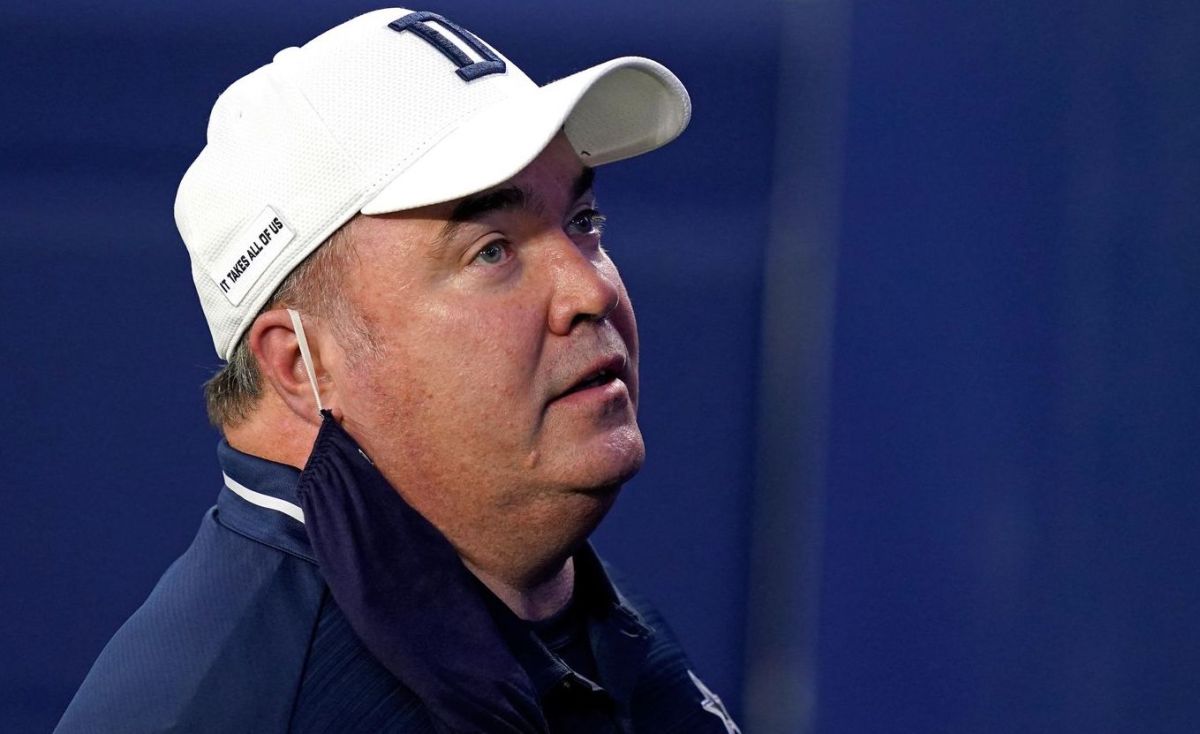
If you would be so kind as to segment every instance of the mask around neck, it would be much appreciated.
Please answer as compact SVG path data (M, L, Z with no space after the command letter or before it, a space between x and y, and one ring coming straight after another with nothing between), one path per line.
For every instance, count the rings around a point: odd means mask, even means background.
M369 652L423 701L439 732L459 734L545 734L547 728L532 681L510 651L479 590L479 586L447 539L428 521L405 502L328 410L321 410L322 423L309 460L300 477L298 491L314 553L330 593Z

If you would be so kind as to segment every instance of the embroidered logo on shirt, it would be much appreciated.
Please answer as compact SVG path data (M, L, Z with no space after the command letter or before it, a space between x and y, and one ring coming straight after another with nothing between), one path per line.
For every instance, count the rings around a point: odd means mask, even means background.
M704 710L720 718L725 727L728 734L741 734L741 731L729 715L719 697L708 688L690 669L688 674L694 684L703 696L701 706Z

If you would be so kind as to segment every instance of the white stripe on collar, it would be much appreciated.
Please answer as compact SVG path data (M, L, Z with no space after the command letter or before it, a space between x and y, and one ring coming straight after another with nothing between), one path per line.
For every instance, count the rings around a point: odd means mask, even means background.
M223 474L226 486L234 493L252 504L285 514L303 524L305 520L302 508L297 505L275 497L254 491L237 482L226 474Z

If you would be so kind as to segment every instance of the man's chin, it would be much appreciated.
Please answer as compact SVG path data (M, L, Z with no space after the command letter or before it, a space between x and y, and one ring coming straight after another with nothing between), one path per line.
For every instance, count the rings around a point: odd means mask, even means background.
M554 440L543 440L535 451L530 453L525 467L538 475L549 485L568 491L594 492L601 494L617 489L639 471L645 459L644 443L636 421L632 420L601 430L591 427L585 431L547 433L546 437Z
M603 446L588 453L577 454L572 468L577 475L576 486L586 491L601 494L611 493L615 495L622 485L634 477L642 467L645 457L645 449L639 432L635 428L632 436L628 436L619 441L606 441Z

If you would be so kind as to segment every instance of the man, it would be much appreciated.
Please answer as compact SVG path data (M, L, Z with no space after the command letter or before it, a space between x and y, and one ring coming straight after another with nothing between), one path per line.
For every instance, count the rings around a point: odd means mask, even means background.
M436 14L391 8L356 17L231 85L214 106L206 147L181 182L175 212L217 351L229 364L205 386L210 415L225 437L218 449L226 484L193 544L106 648L64 716L58 731L736 732L719 699L703 685L655 612L618 591L586 540L645 457L637 421L637 330L628 295L600 240L603 223L592 188L595 166L654 149L682 133L691 111L686 91L670 71L646 59L620 58L540 88L478 37Z

